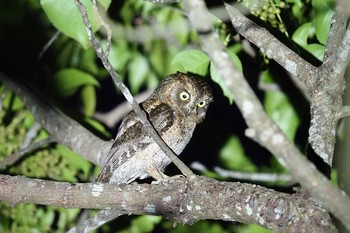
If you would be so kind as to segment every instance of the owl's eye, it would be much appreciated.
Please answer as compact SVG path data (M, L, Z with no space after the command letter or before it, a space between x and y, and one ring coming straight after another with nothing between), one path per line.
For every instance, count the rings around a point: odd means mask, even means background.
M183 91L182 91L179 96L180 96L180 98L181 100L186 101L188 100L190 96L187 92Z
M205 106L206 102L205 100L201 101L196 105L200 108L201 108Z

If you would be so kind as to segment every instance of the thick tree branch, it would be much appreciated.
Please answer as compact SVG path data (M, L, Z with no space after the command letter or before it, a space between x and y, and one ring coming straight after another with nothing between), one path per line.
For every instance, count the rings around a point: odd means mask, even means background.
M234 28L242 35L257 46L263 52L276 61L299 80L292 79L299 88L305 92L305 88L297 81L300 80L305 84L312 97L311 102L311 115L312 119L309 131L309 140L311 145L317 154L327 163L331 165L332 161L335 141L335 128L337 121L337 115L341 107L341 97L344 85L343 76L348 63L349 53L349 39L347 35L343 36L348 18L347 14L341 11L339 6L332 20L332 26L327 43L324 61L322 67L314 67L280 42L270 33L265 29L258 26L248 19L233 7L227 5L227 10L229 14ZM342 43L344 48L339 49Z
M324 59L324 63L318 69L317 75L314 76L312 80L312 88L310 88L311 104L311 125L309 131L309 141L312 147L315 151L324 161L330 165L332 164L334 150L336 126L337 124L339 113L342 107L342 95L345 87L344 74L349 61L350 53L350 28L346 28L348 17L346 14L340 12L338 6L336 13L333 15L331 28L327 42Z
M188 0L184 2L184 7L188 14L190 20L200 37L201 44L203 49L209 56L219 72L223 81L229 89L246 122L250 128L246 131L246 135L252 138L265 147L274 155L282 165L286 167L296 180L301 183L306 190L320 201L323 206L334 214L338 218L350 229L350 198L343 192L332 185L316 168L313 164L308 161L285 135L281 130L267 115L257 97L239 71L234 66L226 50L214 30L206 7L204 2L200 0L194 1ZM226 5L229 11L230 6Z
M163 181L156 185L143 184L125 185L119 186L99 183L89 184L72 184L61 182L56 182L25 178L26 177L0 175L0 199L14 205L20 203L33 203L47 205L61 206L67 208L115 208L122 214L138 214L161 215L178 223L192 224L202 219L213 219L234 222L255 223L278 232L314 232L325 233L336 232L329 215L304 193L298 193L291 195L278 192L256 185L221 182L203 177L197 177L197 179L190 179L180 178Z
M13 90L18 97L22 100L28 109L34 116L37 121L50 133L53 140L70 148L80 154L93 163L100 165L103 163L103 159L107 154L111 147L112 143L110 142L104 142L79 124L79 123L65 115L57 109L44 102L27 88L18 82L15 82L13 78L11 78L0 72L0 79L9 89Z
M255 45L264 53L270 58L274 60L291 73L291 77L293 81L303 92L307 92L306 87L311 88L311 78L315 75L317 71L316 67L313 66L302 58L292 50L286 46L275 37L267 30L257 25L242 14L235 8L227 4L226 3L226 8L231 20L233 26L238 33L246 38Z
M95 38L87 13L85 6L78 0L73 0L77 6L79 11L82 16L83 22L86 28L89 39L94 48L97 55L102 62L104 66L111 76L115 84L120 90L123 94L129 103L132 105L133 109L146 129L149 134L162 150L172 161L185 176L190 177L194 176L193 172L180 160L177 156L164 142L160 137L148 119L146 114L141 108L137 102L133 97L128 89L121 80L116 72L111 65L105 53L102 49L99 41Z

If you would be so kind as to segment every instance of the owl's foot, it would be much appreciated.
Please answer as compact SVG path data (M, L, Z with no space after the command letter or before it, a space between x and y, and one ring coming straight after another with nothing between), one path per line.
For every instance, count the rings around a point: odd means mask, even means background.
M160 181L168 178L168 176L161 171L155 167L150 167L147 171L151 177L152 177L157 181L153 181L152 184L155 183L153 184L158 184Z
M161 171L154 167L153 167L149 169L148 170L149 175L153 177L156 180L151 182L153 183L150 184L158 184L163 181L173 180L176 179L181 178L185 178L185 176L183 175L178 175L172 176L170 177L165 174Z

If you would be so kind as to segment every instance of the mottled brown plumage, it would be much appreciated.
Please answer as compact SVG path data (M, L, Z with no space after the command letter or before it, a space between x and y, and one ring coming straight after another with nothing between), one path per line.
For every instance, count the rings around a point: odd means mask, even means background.
M213 100L212 92L209 86L203 80L178 72L169 76L161 82L159 86L145 102L141 103L141 107L147 112L150 121L164 141L178 156L181 153L191 138L194 130L197 124L203 121L205 117L207 108ZM114 143L107 157L101 172L97 179L98 182L107 182L117 184L126 184L131 182L138 178L142 179L151 176L157 180L167 177L163 173L164 169L171 161L163 152L150 136L133 110L123 119Z

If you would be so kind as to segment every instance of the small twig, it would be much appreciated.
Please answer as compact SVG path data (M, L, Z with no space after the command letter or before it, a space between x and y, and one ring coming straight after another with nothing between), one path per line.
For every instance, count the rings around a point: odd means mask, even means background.
M41 125L37 122L35 122L33 126L28 130L24 138L24 139L21 144L20 149L22 149L28 147L37 134L41 127Z
M180 2L183 0L145 0L147 1L155 4L159 4L174 3Z
M5 86L3 92L1 93L0 100L0 112L2 110L3 104L7 94L9 90L7 87L8 86Z
M221 177L230 178L241 180L253 181L262 182L290 182L294 181L292 176L288 174L268 173L256 173L240 172L236 172L227 170L220 167L214 167L214 171L218 173Z
M22 158L28 153L39 148L43 145L52 143L54 141L53 137L49 137L47 138L32 144L25 148L21 149L17 151L11 155L7 157L1 162L0 163L0 169L4 169L8 166L12 165Z
M48 49L58 37L60 35L60 31L58 29L55 33L50 39L44 46L40 52L39 56L38 57L38 61L40 61L43 56Z
M93 6L93 8L100 22L102 27L106 30L107 36L107 40L105 52L105 56L108 57L109 57L111 44L111 37L112 33L110 28L108 24L104 21L99 12L98 8L96 4L96 0L92 0Z
M343 106L341 110L338 114L337 118L338 120L342 118L350 116L350 107L348 104L347 106Z
M74 233L85 232L89 232L96 229L107 222L125 214L121 211L115 208L111 208L113 209L107 209L99 211L97 214L92 217L85 220L80 223L79 223L74 227L65 233Z
M293 177L292 176L288 174L266 173L260 173L240 172L227 170L217 166L216 167L215 165L214 170L219 175L224 178L230 178L239 180L243 180L256 182L290 182L294 181ZM195 170L197 170L201 172L205 172L210 171L201 163L197 162L193 162L190 167Z
M82 16L83 21L87 31L89 39L94 48L97 55L102 62L104 66L111 76L115 84L120 90L123 94L129 103L132 105L133 109L146 129L153 139L158 145L162 150L172 161L185 176L190 177L194 177L193 173L174 153L164 142L159 136L149 121L145 112L141 109L139 105L133 97L128 89L121 80L119 76L113 68L110 63L108 59L100 46L100 42L96 39L92 30L91 24L89 20L85 6L78 0L74 0L75 4L77 5L78 9Z

